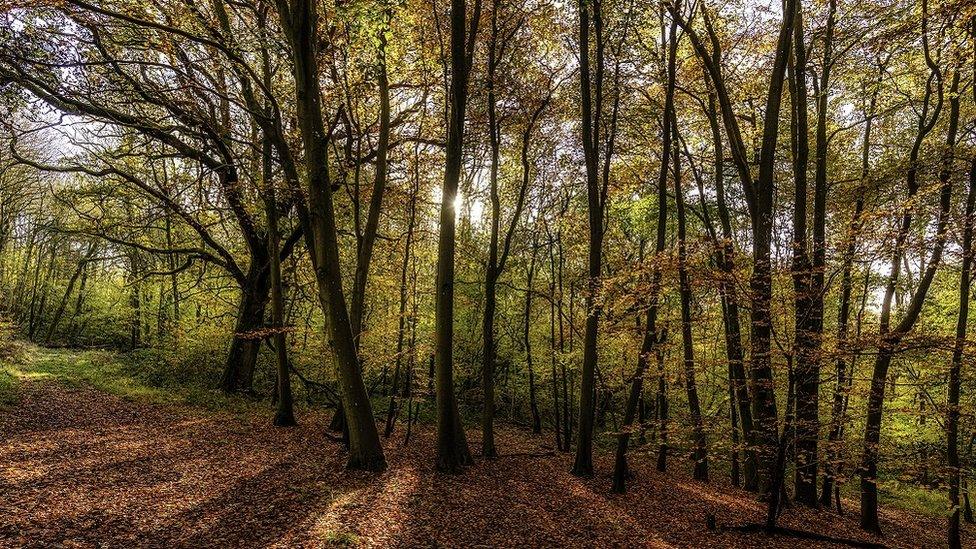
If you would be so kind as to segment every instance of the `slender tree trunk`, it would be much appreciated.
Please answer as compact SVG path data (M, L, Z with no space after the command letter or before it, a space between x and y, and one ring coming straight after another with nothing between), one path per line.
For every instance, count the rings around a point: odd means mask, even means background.
M264 185L264 198L268 229L267 237L269 256L273 340L275 345L277 368L276 397L276 413L272 423L279 427L296 425L287 348L287 335L285 329L283 284L281 270L279 216L276 192L272 178L272 149L270 139L264 138L262 144L262 178Z
M557 449L561 451L568 451L568 447L563 442L560 409L560 399L559 380L556 367L557 361L561 361L558 354L562 351L557 346L557 333L556 329L557 313L557 296L556 292L557 284L557 267L554 250L554 240L547 227L549 263L549 290L550 330L550 362L554 423L555 440ZM560 328L563 320L559 318Z
M53 238L49 246L50 259L42 280L40 276L44 259L43 254L39 252L34 277L34 285L31 298L29 319L28 326L28 339L34 340L35 334L42 322L51 280L58 255L58 242Z
M488 257L485 269L485 305L482 325L483 355L482 368L483 402L482 425L482 456L492 458L497 456L494 439L493 423L495 411L495 393L494 382L496 355L497 350L494 333L494 325L497 302L497 282L499 274L499 241L501 208L498 190L498 178L501 130L497 114L496 98L494 82L498 63L497 52L499 3L496 1L492 3L491 16L491 33L488 46L487 100L490 159L489 195L491 204L491 225Z
M358 350L361 343L366 291L373 251L378 232L380 214L387 180L389 143L391 130L389 86L386 57L387 37L392 12L388 9L385 13L383 23L378 31L377 81L380 107L378 141L376 147L375 174L366 223L358 255L350 304L350 321Z
M532 433L541 435L542 429L541 418L538 404L530 333L532 307L533 285L536 268L536 261L538 242L533 239L530 263L527 273L526 283L525 310L523 328L523 338L526 356L526 367L528 371L529 397L529 403L532 420Z
M283 0L276 4L283 27L291 43L296 94L297 117L304 147L309 203L306 233L316 277L319 300L325 313L329 345L334 351L341 399L349 434L349 454L347 467L377 471L385 469L386 463L361 370L343 289L337 233L328 161L328 136L323 118L317 64L317 0Z
M598 0L579 0L579 39L582 143L586 168L587 204L589 235L587 286L585 298L586 318L579 402L580 415L575 460L571 471L575 476L590 477L594 474L592 455L595 413L595 380L597 363L599 319L601 312L599 294L601 290L601 267L604 231L604 198L600 182L600 123L602 108L604 57L602 29L602 3ZM590 25L591 10L595 32L595 72L590 60Z
M969 190L965 206L964 233L961 244L963 261L961 269L959 291L959 309L956 327L956 336L949 373L946 429L947 433L947 464L949 475L949 489L950 511L947 536L948 545L952 549L961 548L960 529L960 483L961 475L958 445L960 410L960 374L967 333L970 295L970 286L973 255L974 210L976 210L976 158L971 162L969 174Z
M400 296L398 322L396 362L387 415L384 437L389 438L392 434L398 411L396 399L397 395L397 389L403 360L405 332L407 320L408 290L408 274L410 263L416 217L416 204L419 191L420 177L418 165L419 153L415 147L414 179L410 202L407 230L403 258L401 265ZM405 383L403 394L407 394L407 388ZM412 355L413 350L411 345L410 351Z
M736 283L735 253L731 220L725 192L724 152L714 88L706 70L706 82L710 84L707 107L714 148L714 160L713 175L715 182L717 209L722 231L720 240L709 216L705 216L707 229L716 244L715 255L720 274L718 287L721 299L726 348L733 408L732 417L740 424L745 445L743 466L744 488L749 491L759 490L758 459L751 404L744 364L739 307L739 301ZM700 197L704 200L704 189L700 188ZM733 431L738 428L733 424ZM703 212L707 212L703 205Z
M72 292L87 263L91 261L97 251L97 247L96 243L90 243L88 252L85 255L78 263L77 267L73 273L69 280L63 296L55 312L47 331L45 338L45 343L50 343L63 315Z
M638 356L637 367L632 379L621 431L618 435L612 489L613 493L626 493L626 481L629 476L626 454L634 421L643 389L643 379L652 355L655 351L660 337L656 321L659 312L662 274L661 265L665 259L665 253L667 222L667 180L673 135L671 129L675 115L673 102L676 76L677 24L672 23L667 37L662 36L662 41L667 44L666 86L664 108L661 124L662 130L662 149L657 192L657 228L655 252L652 269L649 302L640 352ZM662 21L662 35L664 30Z
M895 327L891 328L891 304L898 282L907 239L912 223L911 205L903 215L896 240L891 273L889 277L880 317L880 342L872 376L871 388L868 397L861 470L861 528L874 533L881 533L878 506L877 469L885 392L890 364L902 340L913 328L918 318L927 293L935 276L947 238L949 211L951 207L952 182L951 178L952 152L955 144L959 113L958 87L960 77L958 69L954 74L950 91L950 111L947 144L939 177L941 186L939 213L934 244L928 262L901 320ZM941 74L929 58L926 38L926 56L937 84L937 102L931 118L927 119L932 80L927 84L924 106L920 116L919 131L911 152L907 176L910 202L918 191L919 151L922 141L938 120L943 102ZM927 6L923 6L923 39L926 35Z
M824 465L824 476L820 500L821 507L831 508L834 499L833 495L836 485L836 471L840 464L842 447L842 436L846 420L846 404L853 373L848 370L848 356L850 356L849 328L853 281L853 264L857 249L857 240L861 230L864 201L869 170L869 158L873 121L881 79L885 73L882 68L870 100L862 141L860 178L861 184L855 203L855 208L846 239L841 278L841 291L837 325L837 337L836 382L831 411L831 424L826 447L827 455ZM818 137L820 130L818 121Z
M665 353L663 347L667 337L666 329L662 329L659 336L655 353L657 362L658 382L657 399L658 421L658 439L659 445L656 466L658 471L662 472L666 471L668 448L668 434L669 406L667 398L667 383L665 371Z
M570 291L569 314L568 322L564 317L564 273L565 257L563 251L561 228L557 233L558 257L559 261L558 268L558 291L559 300L557 305L558 311L559 335L559 359L561 383L563 419L563 440L564 450L568 452L572 446L572 440L573 424L570 404L569 385L565 356L566 346L566 339L565 334L567 324L570 334L570 349L572 353L573 309L573 300L575 296Z
M451 76L449 94L449 119L447 140L445 173L443 183L439 225L435 322L435 358L437 414L437 450L436 467L440 472L457 473L464 466L473 463L459 414L453 379L454 291L456 212L454 208L462 166L463 142L468 80L471 63L467 52L469 40L474 43L480 10L480 1L476 6L470 36L466 30L466 15L465 0L451 0Z
M76 322L83 311L85 300L85 295L88 284L88 280L90 275L90 262L86 262L83 267L79 287L75 301L72 314L69 320L69 339L73 344L80 334L81 326Z
M673 173L677 220L678 275L681 306L681 315L684 371L686 390L693 430L693 441L694 479L708 482L707 445L697 388L695 370L694 347L691 316L691 288L687 268L686 223L681 174L679 147L673 146ZM677 121L672 119L673 142L678 143ZM677 30L675 25L672 32Z

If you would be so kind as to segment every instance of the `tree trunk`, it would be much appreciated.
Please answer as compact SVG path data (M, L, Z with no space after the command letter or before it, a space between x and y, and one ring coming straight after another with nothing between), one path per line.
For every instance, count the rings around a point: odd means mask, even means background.
M808 105L806 79L806 49L803 36L802 9L797 5L794 26L794 54L789 67L790 95L792 99L791 134L795 188L794 201L792 272L794 286L794 306L795 412L795 500L800 504L815 508L818 504L816 483L818 457L820 348L822 325L823 297L816 280L823 281L816 274L817 267L809 252L807 233L807 172L809 161ZM814 254L822 259L823 204L820 192L826 188L825 174L818 170L817 195L814 215L815 233L820 229L819 238L815 235Z
M308 229L306 243L311 245L309 250L315 272L319 299L327 320L327 336L335 357L341 399L349 434L349 458L346 467L376 471L385 469L386 463L366 387L362 376L354 337L342 287L342 276L328 158L328 136L323 118L317 63L317 0L292 0L290 5L284 1L277 3L280 19L291 44L296 92L297 119L304 147L309 199L308 218L304 223Z
M540 413L537 400L535 375L532 354L530 327L531 319L533 286L536 264L538 242L533 238L532 248L526 282L525 309L523 328L523 338L526 356L526 367L528 371L529 397L529 403L532 420L532 433L541 434L542 430Z
M693 441L694 479L708 482L708 469L706 439L698 395L695 371L694 346L691 316L691 287L687 270L686 223L681 174L679 147L673 146L673 173L677 220L678 275L680 296L683 351L683 360L686 390L691 418L693 425ZM672 119L673 140L676 146L678 142L677 121ZM676 24L671 31L676 32Z
M473 463L459 414L453 379L454 291L455 276L456 220L455 202L463 161L463 140L468 81L471 63L467 51L469 38L473 46L480 12L480 0L476 5L470 37L466 31L466 15L465 0L451 0L451 74L449 94L450 108L446 152L446 161L440 208L437 265L435 322L435 352L437 427L437 450L436 467L440 472L457 473L464 466Z
M419 169L416 164L420 156L416 147L415 150L414 175L410 202L408 222L403 259L401 265L400 294L398 321L396 361L384 434L385 439L392 435L398 411L396 399L397 395L397 387L403 362L404 342L406 333L408 296L408 277L416 216L416 207L420 181ZM408 375L403 390L404 395L408 395L410 379ZM411 357L413 352L412 345L410 349ZM413 314L410 321L413 322Z
M572 474L583 477L592 477L594 472L592 456L595 413L595 380L598 355L598 340L599 320L602 308L599 296L602 290L601 270L604 229L604 217L605 195L600 181L601 165L600 152L602 148L600 134L602 109L604 62L604 48L602 2L598 0L579 0L579 37L582 143L586 169L588 227L589 237L587 287L585 298L586 318L579 401L580 416L577 439L577 447ZM593 67L590 60L590 13L591 9L595 38ZM609 158L604 158L604 170L609 168Z
M666 329L662 329L655 354L656 355L658 378L657 402L658 418L658 433L659 445L656 466L658 471L662 472L666 471L668 447L668 432L669 406L667 398L667 382L665 372L665 353L663 347L667 337Z
M709 85L708 116L714 148L714 160L713 175L715 182L717 209L722 231L721 241L710 219L706 214L706 227L715 242L715 258L720 271L718 288L722 306L723 322L732 400L730 405L736 409L732 412L733 422L738 419L745 445L743 468L744 488L749 491L759 490L758 459L750 398L744 364L738 296L735 275L735 254L731 218L726 198L724 178L724 151L714 89L706 70L705 79ZM699 194L703 201L705 195L702 187ZM703 205L703 212L707 212ZM733 423L733 432L736 427Z
M47 331L45 338L45 343L50 343L66 308L67 304L75 285L86 265L94 256L97 251L97 245L92 243L84 257L79 261L76 269L73 273L69 280L63 296L55 312Z
M275 347L277 365L276 400L276 413L273 420L275 426L293 426L297 424L294 415L293 395L291 390L289 361L287 349L287 334L285 330L283 285L281 269L280 246L279 215L275 186L272 180L272 148L270 140L266 137L262 141L262 179L265 190L264 198L268 229L267 241L268 246L273 339Z
M872 377L871 389L868 398L861 471L861 527L868 531L881 534L878 509L877 469L885 392L888 372L892 359L903 338L912 330L919 316L926 295L936 273L947 238L952 186L951 174L953 149L955 145L959 114L958 88L960 73L955 70L950 91L950 115L948 123L947 143L939 176L941 186L940 203L935 242L932 246L930 258L901 320L894 328L890 328L892 299L896 291L907 239L912 223L911 205L903 214L896 241L891 273L888 280L880 317L880 343ZM919 151L923 140L937 122L943 102L941 75L931 60L927 59L933 74L938 81L937 102L930 120L926 120L932 80L927 83L924 105L919 121L919 130L911 152L907 176L909 202L914 198L918 190ZM927 15L923 8L923 39L926 35ZM926 58L928 52L926 37Z
M966 199L963 240L960 245L963 259L960 277L959 294L960 298L956 329L956 336L949 373L946 429L947 433L947 464L949 475L949 490L950 512L947 536L948 545L952 549L961 548L960 531L960 482L961 476L958 443L960 411L960 374L967 333L970 295L970 283L973 258L972 249L974 226L974 209L976 209L976 158L971 163L969 174L969 191Z
M358 351L361 343L366 290L373 251L378 232L379 220L387 179L390 132L391 125L389 87L386 58L387 36L392 12L388 9L384 15L384 20L378 33L377 81L380 107L379 122L379 132L376 153L374 182L362 241L357 258L350 308L350 320Z
M824 464L824 476L820 500L821 507L830 508L834 499L833 494L836 484L836 472L840 463L842 447L842 437L846 420L846 404L853 373L848 370L848 358L850 354L849 329L853 281L853 264L857 249L857 239L860 233L864 208L864 196L869 170L869 158L873 121L881 79L885 72L879 69L879 76L870 100L862 141L860 178L861 184L855 204L855 208L846 239L841 278L841 291L837 325L837 338L836 381L831 412L831 426L828 436L826 448L827 455ZM821 145L819 140L820 124L818 121L818 150ZM831 2L831 15L835 4ZM818 162L822 153L818 152Z
M612 489L613 493L626 493L626 481L629 475L626 454L633 425L643 388L643 379L652 355L655 351L660 336L656 322L659 311L662 273L661 266L665 259L665 253L667 222L667 180L669 163L671 156L673 134L671 130L675 115L673 102L676 76L677 24L672 22L667 40L666 86L664 108L661 124L662 130L662 143L661 162L658 179L656 244L651 279L649 302L641 347L636 370L632 378L621 431L618 435ZM663 25L660 32L664 33Z
M550 280L549 284L550 334L550 363L554 421L555 440L557 449L561 451L568 451L568 447L563 442L560 409L560 399L559 380L556 367L557 361L561 361L558 354L562 351L557 345L557 333L556 329L557 313L557 297L556 293L557 283L557 267L554 250L554 240L547 227ZM562 319L559 317L560 329L562 325Z
M253 391L253 377L261 342L260 330L264 327L265 310L270 296L271 288L270 273L268 267L269 258L259 250L252 250L251 262L248 268L244 284L240 288L241 294L233 337L226 361L220 387L226 393L249 393Z

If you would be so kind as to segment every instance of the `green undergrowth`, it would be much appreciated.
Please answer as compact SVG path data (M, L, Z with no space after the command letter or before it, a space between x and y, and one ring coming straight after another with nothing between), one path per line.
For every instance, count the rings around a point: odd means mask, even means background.
M0 404L10 405L16 401L17 386L24 382L56 382L71 387L88 386L129 400L165 404L187 405L211 411L221 411L240 414L262 410L267 411L268 403L245 397L228 395L214 388L208 376L187 375L184 369L175 368L163 358L150 351L139 351L124 353L100 350L83 350L53 349L27 345L19 358L0 357Z

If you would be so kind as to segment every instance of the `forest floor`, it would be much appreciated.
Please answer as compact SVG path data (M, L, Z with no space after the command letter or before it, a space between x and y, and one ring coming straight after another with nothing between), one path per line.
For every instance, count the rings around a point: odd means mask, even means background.
M270 411L223 412L135 397L120 397L83 383L68 382L46 375L29 376L30 362L18 369L15 392L3 398L0 420L0 547L311 547L334 546L407 547L829 547L841 545L720 529L762 521L764 508L752 495L730 486L724 478L707 485L690 480L677 458L668 473L657 473L649 456L633 456L634 478L626 495L610 495L611 455L598 454L596 479L582 480L568 474L572 455L552 451L548 441L514 429L502 429L497 438L502 456L492 461L480 460L462 475L442 476L433 471L433 431L422 424L404 446L402 429L384 444L390 468L380 475L345 471L343 447L324 433L327 411L302 413L299 428L281 429L270 426ZM885 536L877 539L858 530L855 502L848 502L845 516L790 507L781 520L782 526L895 547L943 547L944 519L890 508L882 510ZM706 530L705 514L714 513L720 530ZM967 526L963 545L976 543L976 532ZM478 448L477 429L470 429L472 449ZM74 355L60 351L69 364ZM31 360L44 360L46 350Z

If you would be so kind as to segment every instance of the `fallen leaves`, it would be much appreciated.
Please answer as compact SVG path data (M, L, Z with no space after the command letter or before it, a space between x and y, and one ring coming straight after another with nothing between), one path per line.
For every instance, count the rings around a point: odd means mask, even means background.
M571 455L547 452L548 440L506 428L496 434L502 457L479 461L459 476L434 473L432 432L423 425L407 447L402 445L402 431L384 443L390 468L380 475L345 470L342 448L322 433L328 419L321 413L304 414L297 429L275 429L268 417L231 416L127 401L88 388L72 389L50 383L32 382L24 386L21 401L6 412L0 427L0 545L14 547L104 547L314 547L337 546L400 547L705 547L780 547L815 546L786 537L705 529L705 515L714 514L719 526L761 521L765 507L751 496L720 481L707 486L693 481L676 460L670 473L657 473L649 460L636 452L630 462L635 475L627 495L610 495L611 456L597 455L598 477L585 481L568 475ZM889 509L883 515L886 536L882 541L893 547L939 546L942 542L943 522ZM838 537L877 541L859 530L855 517L791 507L780 524ZM475 430L471 430L472 448L478 448ZM971 541L974 533L968 528L963 535Z

